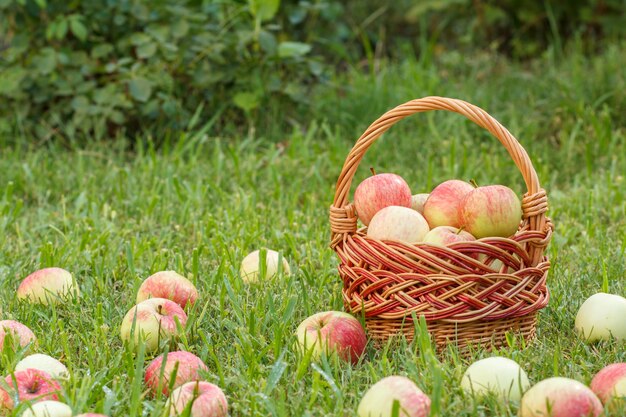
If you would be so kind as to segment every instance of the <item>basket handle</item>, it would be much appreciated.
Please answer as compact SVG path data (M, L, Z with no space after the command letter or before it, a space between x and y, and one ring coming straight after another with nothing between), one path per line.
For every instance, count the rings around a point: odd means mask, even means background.
M330 216L332 236L332 246L338 244L346 234L356 233L357 225L356 213L352 204L348 204L348 196L354 175L366 151L378 138L394 124L408 116L418 113L434 110L445 110L461 114L479 126L487 130L501 142L507 150L523 177L528 191L523 197L522 206L523 218L528 220L528 225L531 230L544 231L546 227L547 198L545 192L540 186L537 174L528 155L525 150L511 133L495 119L482 109L463 100L433 96L408 101L388 111L371 124L361 136L351 150L346 159L336 184L336 190ZM534 264L539 262L547 242L544 244L532 245L530 254Z

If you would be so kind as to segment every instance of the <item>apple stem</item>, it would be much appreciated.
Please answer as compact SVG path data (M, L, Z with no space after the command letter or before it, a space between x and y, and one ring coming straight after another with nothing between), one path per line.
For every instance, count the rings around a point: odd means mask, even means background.
M474 188L478 188L479 187L475 179L470 179L469 182Z
M370 167L370 172L371 170L372 175L375 175L373 176L377 175L375 169L372 167Z
M158 313L161 314L162 314L162 305L158 305L157 308Z
M465 228L464 224L463 226L459 227L456 233L458 236Z

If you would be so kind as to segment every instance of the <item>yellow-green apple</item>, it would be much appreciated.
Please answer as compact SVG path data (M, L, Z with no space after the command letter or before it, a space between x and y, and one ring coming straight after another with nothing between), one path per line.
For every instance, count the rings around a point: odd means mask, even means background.
M69 378L69 371L60 361L50 356L43 354L33 354L23 358L23 359L16 364L15 371L20 371L28 369L36 369L47 372L53 379L65 379Z
M420 193L412 196L411 203L411 207L412 209L417 211L421 214L423 215L424 213L424 205L430 194L426 193Z
M603 404L608 405L608 404L615 405L619 404L622 405L626 403L626 363L615 363L605 367L598 372L593 378L590 385L591 390L596 394Z
M151 352L158 349L160 340L175 338L178 334L177 321L183 329L186 324L187 317L181 306L170 300L162 298L151 298L141 302L129 310L123 319L120 332L122 340L127 341L134 346L141 340L145 340L146 351Z
M376 174L362 181L357 187L354 194L354 204L358 217L364 225L368 226L371 220L376 213L382 209L389 206L400 206L410 208L412 201L411 191L408 185L404 179L398 175L389 173L383 173L381 174Z
M322 353L328 354L335 353L343 360L356 364L364 352L367 340L363 327L359 321L353 316L347 313L338 311L325 311L310 316L300 323L296 331L299 347L307 352L311 351L312 358L319 358Z
M28 327L21 323L13 320L2 320L0 323L0 352L5 348L6 335L10 334L13 340L14 348L19 344L20 347L26 347L30 343L36 343L36 338L33 332Z
M368 389L360 401L357 411L358 417L390 417L394 416L403 417L425 417L429 415L430 411L430 400L428 396L422 392L416 384L408 378L401 376L390 376L382 379ZM394 409L398 410L398 414L393 414Z
M168 400L167 405L170 416L182 416L189 403L192 402L188 417L226 417L228 414L228 402L223 392L218 386L208 382L199 381L185 383L173 391Z
M380 240L387 240L398 241L410 244L421 242L429 230L428 224L422 215L416 211L406 207L396 206L388 206L377 212L371 220L367 230L367 236Z
M22 415L21 413L21 417L73 417L72 409L68 405L58 401L50 400L46 400L30 405Z
M580 307L576 316L575 323L575 327L579 334L585 339L590 342L614 338L618 340L626 340L626 299L617 295L602 293L597 293L588 298Z
M604 411L600 401L593 391L583 384L575 380L561 377L553 377L541 381L526 391L521 400L519 417L597 417Z
M201 379L200 372L209 370L201 359L192 353L185 351L176 351L174 352L169 352L166 357L162 354L156 358L148 365L145 375L145 383L154 395L160 390L163 394L168 395L170 389L174 389L182 385L187 382L196 381ZM174 381L171 380L174 376Z
M459 212L460 224L470 233L478 239L486 237L511 237L518 229L522 215L521 203L514 191L504 185L489 185L475 188L465 195L460 205Z
M428 198L424 204L424 216L431 229L440 226L450 226L458 228L462 226L459 217L459 210L461 202L465 196L467 194L475 188L470 183L463 181L454 179L443 182L433 189Z
M457 242L474 241L476 238L469 233L461 229L449 226L437 226L429 231L423 238L423 242L444 246Z
M20 284L17 291L17 295L18 299L29 300L27 301L46 305L50 303L56 304L69 297L79 297L79 289L70 273L62 268L53 267L39 270L27 276Z
M251 283L259 281L262 267L261 263L260 250L255 250L246 256L243 260L240 267L240 276L244 282ZM286 259L277 252L273 250L266 249L265 264L265 273L263 277L264 280L271 279L279 273L279 265L282 266L282 273L286 276L290 275L290 268Z
M164 298L172 300L184 308L188 305L193 305L196 301L198 297L198 292L193 283L186 278L174 271L160 271L148 277L141 285L138 291L136 302L138 303L150 298Z
M5 377L4 384L0 384L0 408L13 409L15 405L14 400L16 397L20 402L29 401L33 402L47 400L57 400L60 387L58 383L46 372L34 369L26 369L26 370L14 372Z
M483 359L475 362L468 367L463 376L461 382L461 387L468 393L480 396L490 392L495 394L499 398L503 400L510 400L519 401L523 393L531 386L526 373L516 362L508 358L495 356Z

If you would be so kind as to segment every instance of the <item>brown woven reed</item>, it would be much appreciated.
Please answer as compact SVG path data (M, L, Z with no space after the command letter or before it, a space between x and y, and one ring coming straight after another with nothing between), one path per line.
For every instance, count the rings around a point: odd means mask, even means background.
M516 332L528 341L534 338L538 311L547 305L549 298L546 280L550 264L544 253L551 237L552 224L545 214L548 208L546 192L540 187L536 172L526 152L508 130L483 110L462 100L439 97L427 97L407 102L387 112L369 126L348 154L337 182L334 202L330 209L331 245L340 258L339 273L343 280L343 299L346 310L357 315L364 314L369 335L379 343L394 335L403 334L411 340L414 330L411 313L426 320L429 332L438 349L454 342L462 352L470 345L480 345L489 349L506 345L506 332ZM522 200L523 218L516 234L510 238L484 238L476 241L457 243L444 247L421 243L414 245L374 239L366 236L366 228L357 229L357 214L348 197L353 177L367 149L392 125L411 114L433 110L445 110L461 114L488 131L504 145L525 180L527 190Z

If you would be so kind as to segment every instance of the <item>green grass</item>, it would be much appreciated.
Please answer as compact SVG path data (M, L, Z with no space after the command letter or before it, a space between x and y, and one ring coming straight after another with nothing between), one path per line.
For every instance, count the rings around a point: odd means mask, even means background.
M552 300L540 315L537 340L525 349L513 346L498 353L518 360L533 382L555 375L571 377L586 383L605 364L626 360L626 344L612 341L589 345L578 339L572 327L577 308L585 298L602 289L626 296L626 116L625 45L612 45L601 56L586 58L574 50L558 61L549 56L523 66L490 55L460 56L453 53L383 67L376 77L350 72L317 91L310 123L271 138L215 137L191 133L156 150L140 143L130 152L125 143L95 143L84 149L65 149L58 144L26 145L24 141L0 141L0 302L3 319L16 319L31 327L40 341L35 350L58 358L69 367L73 377L63 385L63 399L77 412L97 411L114 416L162 416L165 398L151 399L142 386L144 362L120 342L119 329L123 315L132 307L140 281L157 270L174 269L192 279L202 296L191 313L185 338L169 348L192 350L208 364L206 379L221 386L229 398L232 416L352 416L363 392L378 379L391 374L408 375L433 399L433 416L515 416L518 404L501 404L493 398L478 400L460 392L459 381L469 362L451 353L436 359L424 340L396 343L377 351L371 344L362 363L352 367L329 357L313 363L294 349L294 331L302 319L318 311L343 308L336 258L329 246L328 210L343 159L362 130L385 110L408 99L433 94L463 98L483 107L510 129L528 151L550 198L550 215L557 227L549 251L553 263L549 278ZM523 181L498 142L456 114L419 114L397 125L367 153L354 183L368 175L369 166L403 175L417 194L450 177L474 178L480 183L504 183L523 193ZM81 287L81 298L56 307L33 306L16 301L15 291L21 279L35 269L56 265L71 270ZM239 261L249 252L262 246L279 250L289 259L293 274L261 285L244 285L238 276ZM0 374L6 375L23 354L3 353ZM489 355L478 351L473 360Z

